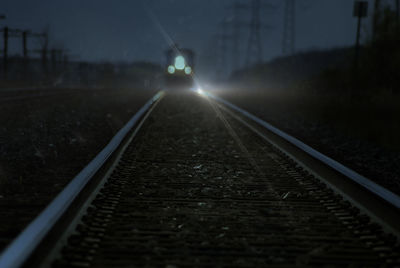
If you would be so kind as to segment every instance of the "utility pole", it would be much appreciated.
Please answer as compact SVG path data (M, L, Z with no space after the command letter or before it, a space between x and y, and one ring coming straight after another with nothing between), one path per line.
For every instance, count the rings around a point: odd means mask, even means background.
M284 7L284 28L282 46L282 50L283 54L287 54L290 55L294 54L295 50L295 45L296 31L295 27L296 11L296 5L295 0L285 0Z
M368 2L366 1L355 1L354 4L353 16L358 18L357 31L356 38L355 51L354 66L357 73L358 68L359 56L360 46L360 42L361 24L362 18L367 17L368 7Z
M43 69L46 75L47 75L48 71L47 65L47 61L48 45L48 36L47 32L46 32L42 34L42 63Z
M52 49L50 50L52 70L55 71L57 66L56 67L57 63L57 53L56 49Z
M29 31L26 30L22 32L22 39L23 57L23 66L24 78L27 78L28 70L28 57L27 40L29 32Z
M6 25L1 31L3 32L3 64L4 78L7 79L8 71L8 41L10 37L19 37L22 31L18 29L9 29Z
M400 0L395 0L396 10L396 30L399 31L400 29Z
M22 39L23 55L24 59L27 59L28 55L27 42L27 38L29 33L30 32L26 30L22 32Z
M372 30L372 37L374 41L377 37L378 28L380 20L381 10L381 0L375 0L374 3L374 10Z
M7 59L8 41L8 30L6 34L5 28L6 28L5 26L3 33L4 46L3 47L3 65L4 79L6 79L7 71ZM6 19L6 16L2 14L0 14L0 20L2 20Z
M8 69L8 46L9 30L7 26L3 28L3 43L4 41L3 48L3 66L4 78L7 79Z
M252 0L251 9L250 33L249 37L246 56L246 64L247 68L252 62L258 63L262 61L262 44L260 32L260 28L261 24L260 19L261 0Z

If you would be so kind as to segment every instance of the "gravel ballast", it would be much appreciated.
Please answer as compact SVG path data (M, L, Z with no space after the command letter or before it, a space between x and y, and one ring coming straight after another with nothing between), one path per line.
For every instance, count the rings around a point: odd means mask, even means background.
M368 133L360 136L350 134L369 130L360 130L356 124L353 128L346 131L332 122L332 120L310 114L326 113L327 108L322 105L315 107L306 107L307 105L311 106L312 103L297 103L285 100L284 98L252 91L246 92L219 91L214 93L233 103L299 139L312 147L370 179L400 196L400 152L396 149L397 143L391 149L390 145L367 139ZM384 129L374 129L374 132L384 132L390 130ZM364 118L359 118L360 121L367 120ZM314 118L322 118L320 121ZM334 120L344 120L339 118ZM374 111L368 111L369 114ZM350 124L348 128L352 128Z
M71 90L58 90L59 94L48 91L37 97L33 97L25 92L17 93L11 92L13 100L2 103L0 111L0 250L4 248L63 188L110 140L116 133L156 92L151 90L106 90L71 89ZM7 98L8 93L1 93L1 98Z

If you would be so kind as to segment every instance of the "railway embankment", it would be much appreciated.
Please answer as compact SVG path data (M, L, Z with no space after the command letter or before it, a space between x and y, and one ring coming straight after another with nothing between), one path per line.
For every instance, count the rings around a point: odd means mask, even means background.
M155 91L145 90L83 90L73 89L70 94L65 90L56 90L52 92L48 90L35 96L32 91L1 93L1 99L10 98L0 106L0 219L0 249L4 248L63 188L109 141L115 134L146 101L153 95Z
M288 133L298 138L307 144L362 174L394 192L400 195L400 142L398 138L400 134L400 114L399 97L388 93L382 93L373 97L356 99L348 94L314 94L296 91L273 91L267 88L260 90L226 90L215 93L269 122Z

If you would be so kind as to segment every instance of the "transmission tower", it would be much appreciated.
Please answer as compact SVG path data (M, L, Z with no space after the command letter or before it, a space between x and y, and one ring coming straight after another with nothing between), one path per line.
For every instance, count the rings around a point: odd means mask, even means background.
M250 35L249 36L246 57L246 67L253 63L258 63L262 61L262 44L260 31L261 27L260 16L261 0L252 0L251 7Z
M296 13L295 4L295 0L285 0L284 7L284 26L283 37L282 50L283 54L287 54L292 55L295 51L295 31L295 17Z
M20 37L22 32L22 30L18 29L11 29L6 26L0 31L1 32L3 32L3 65L4 79L7 79L8 67L8 39L11 37Z
M248 5L243 4L238 1L235 1L233 5L229 7L233 9L232 22L232 71L234 71L238 69L240 62L240 34L241 36L240 28L244 26L244 23L239 19L241 14L240 13L241 10L249 8L248 7Z
M229 23L227 19L225 19L220 23L219 34L217 35L219 55L218 60L217 67L218 65L217 71L217 75L219 79L220 79L224 78L226 74L228 69L227 58L228 46L228 42L232 37L232 36L228 34L228 29Z
M48 47L49 40L48 36L48 32L46 31L42 32L44 33L36 34L32 34L31 36L38 39L40 43L41 47L41 49L33 51L33 52L42 54L41 55L42 63L42 68L45 74L49 73L48 72L48 63L47 65L48 57L48 52L49 54Z
M260 14L261 10L266 9L275 9L276 7L268 3L264 3L260 0L253 0L249 3L245 1L235 0L233 4L227 7L228 9L233 10L230 22L231 27L232 53L232 63L231 70L234 71L241 67L240 53L241 43L241 34L240 29L241 27L249 29L249 36L247 44L247 50L245 56L245 66L262 61L263 57L261 31L263 28L270 29L271 27L267 25L263 25L261 21ZM245 10L250 11L250 22L246 21L240 19L242 15L241 10Z

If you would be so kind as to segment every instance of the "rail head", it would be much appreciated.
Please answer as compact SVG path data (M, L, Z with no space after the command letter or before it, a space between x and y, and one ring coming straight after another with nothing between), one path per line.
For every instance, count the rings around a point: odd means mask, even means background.
M4 268L19 267L25 263L36 248L57 222L82 190L103 165L117 149L128 134L137 124L142 117L152 106L156 102L164 95L164 91L160 91L147 102L126 124L111 140L105 148L66 186L62 192L58 194L55 198L11 243L3 252L0 256L0 267Z

